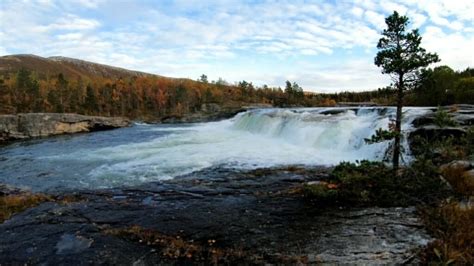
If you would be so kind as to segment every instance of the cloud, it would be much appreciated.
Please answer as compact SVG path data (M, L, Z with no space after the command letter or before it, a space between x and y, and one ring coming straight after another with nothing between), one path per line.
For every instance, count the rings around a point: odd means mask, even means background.
M473 65L472 36L474 29L472 24L473 2L469 0L450 1L446 0L388 0L384 2L369 0L314 1L286 0L274 1L200 0L152 1L73 0L67 1L51 0L23 1L3 0L0 6L0 54L15 53L35 53L43 56L60 55L80 58L117 66L179 77L195 78L204 72L212 79L222 77L232 82L242 79L253 80L258 84L281 85L284 80L292 77L306 88L317 89L369 89L387 85L387 80L373 65L372 59L376 52L375 46L385 25L384 18L394 10L409 16L413 28L421 28L424 46L430 51L439 52L443 62L458 69Z
M425 15L416 12L410 11L409 11L407 15L410 19L412 23L411 27L412 26L414 28L419 28L426 22L427 18Z
M58 19L58 20L51 24L45 26L44 28L47 30L89 30L94 29L100 26L100 24L97 20L93 19L87 19L79 17L75 15L69 14L67 14L67 15Z
M364 11L362 8L357 7L353 7L351 10L351 13L358 18L359 18L363 15Z
M69 33L65 34L57 35L57 39L60 41L77 41L83 38L83 34L81 33Z
M101 3L103 3L103 1L101 0L72 0L72 2L74 2L87 8L94 9L98 8Z
M400 13L401 14L406 14L408 10L406 6L405 5L389 1L385 1L387 2L381 2L381 6L383 10L387 13L391 13L394 11L396 11Z
M469 66L474 67L474 56L472 52L472 46L474 43L474 37L472 34L467 36L467 37L457 32L451 33L447 33L441 28L434 26L428 26L424 35L423 42L427 50L429 51L438 53L442 61L437 65L448 65L456 69L463 69Z
M368 21L375 27L378 29L382 29L385 25L385 17L381 14L368 10L370 11L366 11L364 14L367 20Z

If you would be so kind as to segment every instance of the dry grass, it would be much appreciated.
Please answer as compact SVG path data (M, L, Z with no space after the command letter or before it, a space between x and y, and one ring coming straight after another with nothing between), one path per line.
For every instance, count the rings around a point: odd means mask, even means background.
M466 196L470 196L474 195L474 179L468 177L464 174L466 170L462 167L448 167L442 171L442 174L444 178L448 181L455 191L461 194Z
M149 246L155 248L160 251L163 258L171 260L170 264L187 265L261 265L265 264L288 265L306 265L308 262L308 257L303 255L287 255L279 253L271 254L259 255L254 252L245 251L241 248L231 248L217 247L219 244L213 238L206 241L198 241L186 240L179 236L173 236L165 235L154 230L147 229L137 226L133 226L128 228L108 229L104 230L104 233L122 238L126 240L138 242Z
M432 208L428 208L422 211L422 217L428 229L437 240L434 241L427 246L422 255L423 262L427 264L439 264L474 265L474 208L468 204L462 205L457 201L445 203L438 207ZM463 174L465 170L463 167L448 167L442 171L443 176L450 184L454 190L467 200L474 195L474 181Z
M448 203L436 208L424 210L422 216L428 229L437 239L437 240L429 244L422 255L423 262L427 264L433 264L437 263L444 264L474 265L474 208L466 208L462 207L456 202Z
M54 199L49 196L41 194L24 193L20 194L0 196L0 223L10 218L14 214L23 211L27 209L38 205L43 202L47 201L51 201Z
M2 223L6 220L10 219L14 214L21 212L29 208L35 207L44 202L56 202L60 204L66 204L81 201L85 199L80 196L76 195L66 195L53 197L53 196L42 194L36 194L29 192L21 192L8 195L0 195L0 223Z
M128 228L108 229L104 231L107 234L116 236L128 240L137 242L160 249L162 257L169 259L185 262L197 262L216 265L220 264L239 263L245 262L250 259L242 249L226 248L226 249L216 247L216 240L210 239L203 243L191 240L186 240L178 236L173 236L165 235L157 231L136 226L133 226Z

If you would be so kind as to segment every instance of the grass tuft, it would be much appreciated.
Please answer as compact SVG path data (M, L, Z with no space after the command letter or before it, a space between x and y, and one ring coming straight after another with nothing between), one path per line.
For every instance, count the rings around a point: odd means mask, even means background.
M217 247L218 244L215 239L209 239L206 241L202 241L186 240L179 236L171 236L163 234L155 230L147 229L137 226L131 226L133 227L125 228L107 229L103 232L107 234L119 237L131 241L137 242L156 248L161 251L161 255L165 258L184 263L195 262L218 265L219 264L240 263L247 262L252 259L255 263L256 257L249 257L242 249L226 248L221 248Z
M22 191L18 191L11 194L6 194L0 195L0 223L2 223L6 220L10 219L14 214L19 213L25 210L39 205L44 202L55 202L61 204L68 204L74 202L82 201L85 199L79 195L70 195L52 196L44 194L38 193L37 194L29 192Z
M23 193L21 194L17 194L0 196L0 224L6 220L16 213L21 212L27 209L38 205L43 202L48 201L52 201L53 199L52 197L42 194Z
M429 231L437 240L430 243L423 252L421 257L424 264L439 264L474 265L474 208L469 208L463 207L457 202L443 204L442 206L434 208L426 208L421 210L423 220Z

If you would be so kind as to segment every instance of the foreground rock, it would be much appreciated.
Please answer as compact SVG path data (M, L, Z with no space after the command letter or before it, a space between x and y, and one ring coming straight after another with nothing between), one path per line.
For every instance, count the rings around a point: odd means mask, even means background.
M132 265L217 262L221 264L309 263L360 264L400 264L411 260L416 249L430 240L416 217L414 208L319 209L306 202L299 192L303 183L327 178L327 169L265 169L246 172L213 168L165 182L150 183L139 187L81 192L82 200L67 204L48 202L19 214L0 225L0 264L109 264ZM202 259L202 254L213 257L212 261ZM204 250L198 257L195 250Z
M24 139L40 137L45 137L55 135L104 130L130 126L130 121L124 118L116 117L108 117L88 116L76 114L46 113L24 113L26 114L8 115L0 115L0 142L20 139Z

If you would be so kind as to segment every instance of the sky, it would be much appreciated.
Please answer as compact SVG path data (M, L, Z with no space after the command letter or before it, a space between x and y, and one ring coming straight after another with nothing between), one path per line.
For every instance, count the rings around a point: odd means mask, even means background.
M54 56L65 56L167 76L196 79L202 74L206 74L210 80L216 80L220 77L231 83L243 80L250 81L257 85L284 86L285 80L295 81L307 91L325 92L370 90L389 85L390 80L372 63L377 52L376 44L385 25L384 18L396 10L410 18L410 28L419 28L422 36L422 46L430 52L437 52L442 61L438 65L448 65L457 71L474 66L474 0L386 0L382 1L362 0L274 1L240 0L158 0L154 1L110 0L0 0L0 55L17 54L33 54L45 57Z

